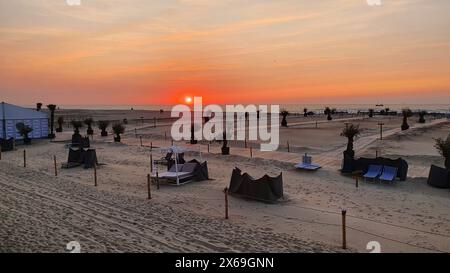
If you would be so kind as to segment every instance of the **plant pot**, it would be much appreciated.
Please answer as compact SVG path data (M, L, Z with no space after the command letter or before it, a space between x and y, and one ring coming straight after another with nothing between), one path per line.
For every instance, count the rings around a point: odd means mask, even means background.
M56 132L61 133L59 132L63 132L62 126L61 128L56 128Z
M348 151L346 150L343 152L344 158L349 158L353 159L355 154L355 151L351 150L353 151Z
M92 129L87 129L87 135L93 135L94 133L93 129L91 128Z
M196 144L199 142L195 139L191 139L190 142L190 144Z
M23 140L24 144L29 145L31 144L31 139L29 138L24 138Z
M223 147L221 148L222 154L223 155L229 155L230 153L230 148L228 147Z
M114 142L120 142L121 141L121 137L119 136L115 136L114 138Z
M102 131L101 134L102 137L104 137L108 136L108 132L106 131Z
M48 138L52 139L55 138L55 134L54 133L50 133L49 135L48 133Z
M403 130L408 130L409 129L409 125L407 124L403 124L402 123L401 130L405 131Z

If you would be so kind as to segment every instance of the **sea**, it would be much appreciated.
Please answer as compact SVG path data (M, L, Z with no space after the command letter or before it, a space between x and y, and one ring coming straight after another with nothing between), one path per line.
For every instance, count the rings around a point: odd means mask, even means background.
M345 111L349 113L356 113L359 111L367 112L369 108L378 111L388 108L391 111L400 111L403 109L408 108L414 111L424 110L430 113L446 113L450 112L450 104L280 104L280 109L284 109L292 113L303 113L305 107L309 111L317 113L323 113L323 111L327 106L331 109L335 109L338 111ZM161 111L159 110L170 111L174 105L57 105L61 109L76 109L99 110L138 110ZM221 106L225 109L224 105Z

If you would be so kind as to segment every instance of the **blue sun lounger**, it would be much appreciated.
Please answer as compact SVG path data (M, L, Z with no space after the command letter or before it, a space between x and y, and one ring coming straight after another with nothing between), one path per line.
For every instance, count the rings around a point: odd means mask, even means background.
M388 166L384 166L383 169L383 171L379 178L380 181L390 181L388 182L394 181L397 175L397 168Z
M368 171L363 176L365 180L368 179L374 179L380 176L382 172L383 168L383 166L379 165L369 165Z
M305 154L302 158L302 163L296 164L295 167L299 169L310 170L312 171L320 169L321 167L320 165L314 164L312 162L312 157Z

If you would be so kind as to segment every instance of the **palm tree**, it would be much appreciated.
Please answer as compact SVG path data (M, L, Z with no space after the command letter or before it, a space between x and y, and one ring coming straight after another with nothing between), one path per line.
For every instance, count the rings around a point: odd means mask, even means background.
M93 119L91 118L87 118L84 120L84 124L86 124L88 126L87 131L87 135L93 135L94 133L93 128L92 130Z
M409 126L407 122L408 116L409 118L412 114L412 111L410 109L406 108L402 110L403 120L401 127L402 130L406 130L409 129Z
M372 118L374 114L374 109L369 109L369 117Z
M33 131L33 128L29 127L31 126L26 125L22 122L20 122L16 124L16 127L20 134L23 138L24 144L29 144L31 143L31 139L29 138L28 134Z
M104 137L108 135L108 132L106 130L109 125L109 121L105 120L102 120L98 121L98 127L101 131L101 136Z
M308 115L308 110L309 109L305 108L303 110L304 113L304 117L307 117Z
M121 123L117 123L112 126L113 131L116 136L114 137L114 141L116 142L120 142L121 140L120 134L123 134L125 130L125 128Z
M41 103L37 103L36 106L36 111L40 111L42 107L43 104Z
M55 138L55 134L53 133L54 129L54 114L56 109L56 105L52 104L47 105L47 107L50 111L50 125L51 129L50 130L50 134L47 136L52 139Z
M287 117L290 113L286 110L282 110L280 113L280 114L282 117L281 126L286 127L287 127L287 121L286 119Z
M447 140L444 140L441 138L436 139L436 142L435 147L439 152L445 159L445 165L446 169L450 169L450 134L449 134L446 139Z
M63 127L64 119L62 116L59 116L57 120L58 125L58 129L57 127L56 132L61 132L63 131Z
M425 117L424 119L425 115L429 114L426 112L428 111L420 111L419 114L419 123L425 123Z
M347 137L348 139L347 148L344 152L344 157L346 156L352 158L354 158L355 151L354 153L353 146L354 138L360 135L361 131L359 127L359 125L350 124L344 128L341 134L341 136Z
M73 120L72 119L71 124L74 130L74 135L80 135L79 133L79 129L83 127L83 123L81 121Z
M221 148L222 155L229 155L230 153L230 147L227 146L228 142L227 141L227 134L225 130L223 133L223 144Z
M324 114L327 115L327 120L330 120L328 121L332 120L332 115L331 117L332 110L328 107L326 107L324 111Z

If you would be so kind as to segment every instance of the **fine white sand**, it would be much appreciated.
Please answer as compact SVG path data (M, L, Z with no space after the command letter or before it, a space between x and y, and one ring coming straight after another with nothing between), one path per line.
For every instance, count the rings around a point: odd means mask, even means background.
M212 180L187 184L179 187L162 185L159 191L152 185L152 200L147 200L146 176L149 171L150 147L140 147L140 139L135 137L134 128L139 128L138 132L146 146L168 147L171 141L163 135L171 129L160 122L155 129L152 124L129 124L122 143L112 143L112 136L101 138L97 129L91 145L96 148L99 161L105 164L98 168L98 187L94 188L93 169L59 169L58 177L54 177L53 156L57 155L58 165L67 160L68 151L65 145L73 133L67 129L51 142L47 140L36 141L30 146L18 146L16 151L3 153L0 163L0 215L0 252L67 252L65 246L70 241L79 241L83 251L134 252L148 251L155 252L202 251L314 252L341 251L341 209L347 209L347 244L351 251L368 252L366 246L369 241L379 241L382 252L407 252L450 251L450 191L430 187L425 183L430 164L443 165L443 160L434 148L434 138L447 136L450 132L450 123L446 121L427 121L426 125L416 124L414 117L410 121L411 129L400 133L401 118L352 119L363 128L363 134L355 142L356 156L375 156L375 149L380 155L394 158L403 157L409 162L409 176L407 180L389 184L385 183L359 181L359 187L355 188L355 178L339 174L339 170L346 139L338 135L344 126L344 120L320 123L317 128L301 118L292 121L290 127L281 130L281 142L290 142L290 154L284 143L277 152L264 153L254 149L252 159L242 143L232 142L231 156L219 156L220 143L213 143L208 154L206 143L192 146L180 141L175 144L203 151L202 159L207 160ZM255 177L283 173L285 200L277 204L269 204L230 197L230 219L224 220L224 187L228 186L232 170L236 166ZM295 170L292 163L300 161L303 152L312 153L314 162L324 165L322 169L312 173ZM385 123L385 140L377 140L380 120ZM27 150L27 168L23 168L23 148ZM196 153L188 153L185 159L200 158ZM153 158L164 156L154 149ZM108 116L103 111L99 115Z

